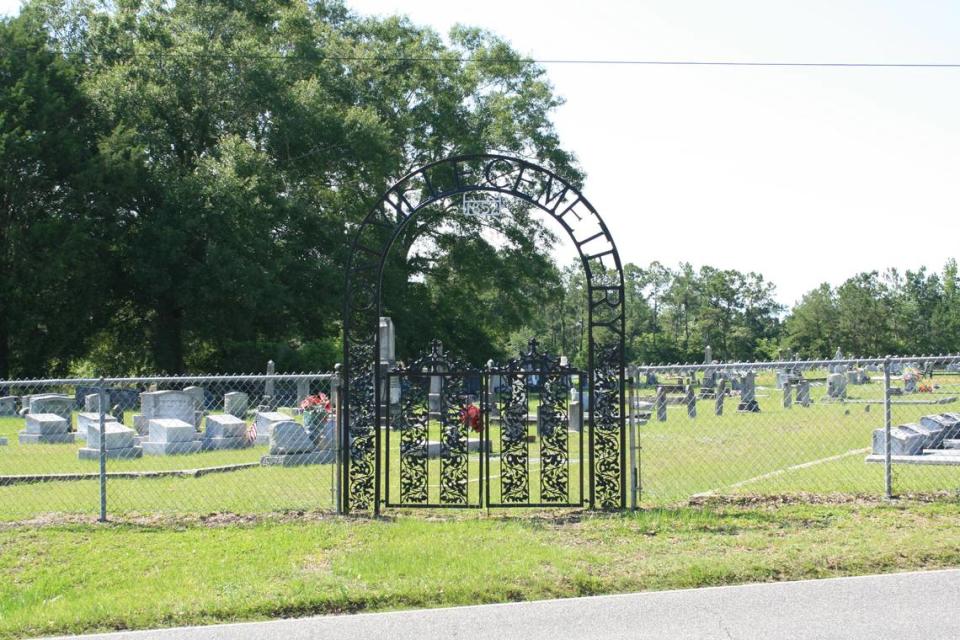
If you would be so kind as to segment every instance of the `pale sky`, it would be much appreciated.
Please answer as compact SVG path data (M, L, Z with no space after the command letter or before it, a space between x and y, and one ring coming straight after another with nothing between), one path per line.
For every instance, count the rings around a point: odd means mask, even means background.
M759 272L778 285L778 298L789 305L822 281L838 284L858 271L890 267L940 269L947 258L960 255L958 172L960 165L960 69L773 68L576 66L548 65L549 78L567 103L554 114L561 141L577 156L588 177L583 190L612 230L623 260L644 265L655 259L673 266L682 261ZM445 0L346 0L356 12L376 14L402 13L445 34L456 22L488 28L506 38L521 53L539 59L631 59L905 63L960 63L960 2L923 0L724 0L591 0L485 0L476 3ZM0 8L11 12L19 0L0 0Z

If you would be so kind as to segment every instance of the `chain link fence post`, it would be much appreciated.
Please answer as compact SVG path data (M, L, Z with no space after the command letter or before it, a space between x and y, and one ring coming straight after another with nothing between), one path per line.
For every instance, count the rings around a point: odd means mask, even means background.
M107 468L106 464L107 456L106 412L109 401L105 386L105 380L101 377L98 382L97 395L98 393L99 433L99 500L100 504L98 522L107 522ZM90 437L88 430L87 439Z
M636 418L636 411L635 394L637 370L635 366L628 368L628 376L627 380L628 388L628 418L629 452L630 488L630 506L631 510L636 511L638 504L638 480Z
M336 407L335 450L336 450L333 467L333 482L335 513L343 514L342 499L342 486L341 481L342 477L343 451L343 434L344 430L343 417L343 399L341 372L342 368L341 364L337 362L331 384L336 386L332 389Z
M884 375L884 467L885 497L890 500L893 496L892 475L891 439L892 417L891 382L891 372L890 357L885 357L883 367Z

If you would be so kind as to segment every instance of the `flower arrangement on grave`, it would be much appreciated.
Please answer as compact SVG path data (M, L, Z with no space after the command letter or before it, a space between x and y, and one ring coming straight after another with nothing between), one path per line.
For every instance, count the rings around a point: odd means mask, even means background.
M461 409L460 416L461 423L469 428L473 431L479 434L482 431L481 416L480 408L471 402Z
M918 385L918 392L923 393L933 393L934 389L932 385L927 383Z
M331 404L329 399L324 393L320 393L308 396L300 403L299 407L303 412L303 421L304 429L314 442L318 442L324 427L331 413Z

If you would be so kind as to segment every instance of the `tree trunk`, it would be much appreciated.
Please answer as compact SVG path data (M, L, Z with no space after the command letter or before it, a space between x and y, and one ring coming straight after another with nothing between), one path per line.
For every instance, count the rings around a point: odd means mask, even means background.
M152 347L155 364L159 371L168 374L179 374L184 372L184 366L182 336L182 310L171 305L162 303L158 306Z

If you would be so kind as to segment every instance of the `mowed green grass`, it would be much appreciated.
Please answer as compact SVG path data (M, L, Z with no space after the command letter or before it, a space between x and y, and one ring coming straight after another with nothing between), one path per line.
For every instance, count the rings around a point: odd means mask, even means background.
M383 520L324 517L288 519L159 522L0 527L0 638L262 619L271 617L444 606L844 575L956 566L960 561L960 506L956 502L891 504L862 502L810 505L773 502L745 508L723 503L621 514L522 512L490 517L479 513L434 513L430 520L401 513Z
M782 392L771 387L758 387L759 413L736 413L737 398L726 398L723 417L714 415L714 400L697 401L697 419L688 419L686 406L670 405L666 423L653 420L639 428L642 499L647 504L671 503L701 492L734 493L880 493L884 490L883 465L863 462L871 445L872 431L884 425L883 404L862 404L855 400L883 401L882 383L876 383L848 387L848 403L825 402L826 389L823 385L811 386L812 406L784 408ZM960 486L960 467L895 466L894 490L903 493L942 491L956 491ZM916 422L925 414L960 411L960 401L944 405L893 405L893 425ZM933 379L943 387L938 394L913 394L896 400L927 400L960 396L957 378Z
M782 408L782 393L768 386L757 389L761 413L736 413L737 398L727 398L723 416L714 416L712 400L697 401L698 417L690 420L685 406L670 405L666 422L653 421L639 427L641 504L652 506L674 504L700 493L839 493L880 495L884 488L883 465L864 463L873 430L883 425L883 404L824 403L825 386L812 386L813 407ZM195 478L108 479L107 493L109 514L166 513L200 514L223 511L247 513L328 509L333 507L333 465L292 468L256 468ZM51 513L98 513L99 488L96 480L0 487L0 520L20 520ZM98 461L77 460L76 450L82 445L19 445L15 434L24 427L22 418L0 418L0 432L11 444L0 448L0 475L48 474L98 471ZM108 472L187 469L256 462L267 452L266 446L251 449L108 461ZM956 492L960 487L960 467L896 466L894 470L894 493ZM893 405L894 424L915 422L924 414L960 410L960 402L947 405ZM400 501L399 433L390 435L390 473L384 464L381 482L390 488L391 501ZM500 498L503 484L498 425L490 422L494 454L489 463L490 498L495 502ZM569 434L570 502L580 499L581 450L579 434ZM540 500L539 443L530 443L528 470L530 502ZM471 504L478 504L481 496L480 454L470 454L468 488ZM881 383L847 387L851 400L882 400ZM925 400L960 394L959 381L954 377L933 380L944 387L939 395L915 394L904 399ZM441 460L429 461L429 501L439 503ZM432 422L430 440L440 440L439 425ZM584 494L589 482L584 477Z

